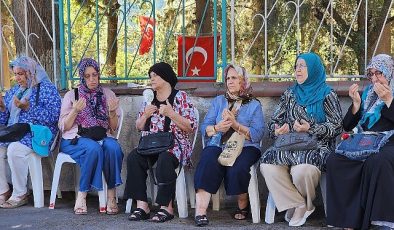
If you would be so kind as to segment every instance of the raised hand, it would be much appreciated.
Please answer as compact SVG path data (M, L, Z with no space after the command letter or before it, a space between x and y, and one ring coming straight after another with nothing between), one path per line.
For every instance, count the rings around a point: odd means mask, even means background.
M392 91L390 87L387 85L386 85L379 83L375 83L373 87L374 90L378 96L382 101L384 101L387 106L391 106L390 105L393 99Z
M15 95L14 98L14 103L17 107L26 111L29 109L29 99L27 98L23 98L25 99L19 100Z
M303 119L302 118L300 122L299 122L296 120L293 126L293 129L297 132L307 132L309 130L310 126L310 124L306 121Z
M283 134L289 133L290 129L289 126L290 125L286 123L284 124L283 124L280 128L278 124L275 124L275 135L277 136Z
M80 99L74 102L72 106L73 111L77 114L81 112L86 106L86 99L82 98L80 98Z
M113 98L108 101L108 106L109 112L113 112L117 110L119 106L119 98Z
M175 112L172 107L172 105L168 102L170 101L166 100L166 104L165 105L163 104L160 105L159 112L161 115L169 117Z
M147 105L144 110L144 114L146 117L147 118L153 115L153 112L154 114L157 110L157 107L153 105Z
M224 109L226 110L223 110L222 117L223 120L231 121L232 124L236 122L235 114L229 110L228 109Z

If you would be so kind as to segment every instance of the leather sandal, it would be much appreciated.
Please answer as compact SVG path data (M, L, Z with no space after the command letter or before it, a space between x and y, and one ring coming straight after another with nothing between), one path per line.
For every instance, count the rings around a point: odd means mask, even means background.
M163 209L159 209L154 215L151 219L152 222L161 223L171 220L174 218L174 215L169 213L167 210ZM157 219L154 218L156 217Z
M85 198L81 197L78 197L74 208L74 213L77 215L85 215L87 214L87 210L86 197Z
M108 198L106 210L106 213L109 215L114 215L118 214L119 210L116 202L116 198L114 197L110 197L112 198Z
M249 211L250 209L249 204L243 209L241 209L238 207L235 212L233 216L234 219L239 220L243 220L247 219L247 218L249 215ZM239 218L235 217L238 215L242 215L244 217Z
M195 217L195 222L196 226L200 227L207 226L209 223L209 221L206 215L198 215L196 216Z
M140 208L135 208L137 209L134 209L131 213L128 218L128 220L133 221L138 221L145 220L149 219L150 215L150 213L146 213L145 210L144 210Z
M11 197L12 193L11 189L10 191L9 189L8 191L0 195L0 205L2 205Z
M3 203L0 207L6 209L10 209L19 207L27 204L28 202L28 196L27 194L20 197L15 198L17 199L12 198L12 197Z

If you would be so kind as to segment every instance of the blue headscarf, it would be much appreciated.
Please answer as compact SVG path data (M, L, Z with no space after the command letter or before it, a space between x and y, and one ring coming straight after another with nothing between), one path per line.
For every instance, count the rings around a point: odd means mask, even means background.
M377 95L374 90L371 83L364 91L362 95L362 117L359 123L360 126L368 121L368 128L371 128L380 118L382 109L385 104ZM380 54L375 56L371 60L369 64L366 68L367 73L369 69L373 68L377 70L382 72L383 75L389 83L389 85L394 95L394 81L392 80L394 77L394 61L390 55L384 54Z
M33 59L27 56L20 56L11 62L9 66L12 70L14 67L18 67L26 71L27 84L27 88L20 86L18 90L14 94L19 100L24 101L28 100L30 96L32 91L32 87L36 86L39 83L45 81L50 81L50 80L44 68ZM16 106L12 99L8 106L8 110L10 111L10 114L7 125L11 125L18 122L21 109Z
M320 58L317 54L310 52L312 53L305 53L298 56L296 60L301 59L305 60L307 66L308 76L306 80L301 84L296 83L292 88L297 103L302 106L306 106L307 113L315 119L319 123L325 122L326 118L323 104L325 97L331 92L331 87L326 84L326 75L324 66Z

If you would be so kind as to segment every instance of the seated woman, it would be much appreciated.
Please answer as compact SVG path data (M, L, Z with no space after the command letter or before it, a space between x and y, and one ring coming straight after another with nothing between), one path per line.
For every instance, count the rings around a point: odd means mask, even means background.
M381 226L382 229L390 229L394 228L394 199L393 195L394 187L394 140L392 136L385 145L379 149L379 153L371 155L364 161L351 160L339 154L333 154L328 157L327 162L327 224L338 227L347 228L368 229L370 224ZM380 54L372 58L366 69L366 77L370 80L372 84L366 87L361 97L359 93L359 85L353 84L349 89L349 95L352 100L352 104L349 108L344 118L343 124L346 131L350 131L357 126L357 132L368 131L373 131L377 132L394 130L394 108L393 104L394 84L394 60L388 55L384 54Z
M100 71L98 63L94 60L90 58L83 58L79 64L79 71L80 83L77 88L66 93L63 99L59 123L59 127L62 132L62 137L60 145L60 151L70 155L73 160L79 165L81 169L79 185L79 190L75 204L74 209L75 214L87 214L87 209L86 200L87 192L93 189L99 191L103 189L102 178L102 172L108 185L106 214L117 214L118 210L116 199L116 187L122 184L121 173L123 154L120 145L113 136L116 132L118 127L118 120L120 115L119 100L111 90L103 87L100 83ZM86 134L87 133L94 133L96 137Z
M251 88L246 71L243 67L229 64L224 71L226 90L226 94L218 96L213 100L209 109L201 126L201 131L207 142L207 146L203 149L199 163L196 169L194 182L196 193L196 203L195 224L198 226L205 226L209 222L206 215L206 211L210 200L211 195L216 193L224 179L225 190L228 195L238 195L238 208L234 215L234 219L241 220L246 219L249 212L248 193L247 195L250 178L250 167L257 162L261 154L259 147L259 143L263 137L264 129L264 118L261 103L251 95ZM240 154L236 159L232 166L224 166L218 163L218 158L223 150L223 148L229 138L235 132L244 135L245 139L243 147ZM238 107L238 109L233 109L233 107Z
M18 123L32 123L47 126L55 138L57 131L57 122L59 117L60 111L61 98L55 86L51 83L45 70L35 61L31 58L26 56L22 56L11 62L10 66L14 74L17 84L7 91L4 98L0 95L0 124L9 126ZM35 154L32 148L32 135L28 132L20 141L8 143L0 143L0 207L5 208L15 208L27 204L28 200L27 184L28 170L28 159L30 154ZM8 163L10 167L13 190L11 191L6 178L6 158L8 158Z
M137 201L137 208L133 210L128 219L132 221L147 220L150 216L150 210L147 201L146 185L147 175L147 170L156 163L155 176L159 185L157 193L156 202L160 205L160 209L155 213L151 220L155 222L164 222L174 218L173 202L175 197L175 189L177 174L175 170L181 163L184 167L190 165L190 160L192 152L192 145L189 139L189 134L195 130L197 123L193 105L185 92L174 89L177 82L177 77L171 66L163 62L152 65L148 72L152 88L154 91L154 98L150 105L144 102L138 114L138 118L136 121L136 128L142 132L142 136L163 131L168 131L172 132L175 138L174 146L167 151L154 156L142 156L134 149L129 155L127 159L127 177L125 191L125 198L131 198Z
M296 151L281 151L271 147L262 155L260 169L265 179L266 184L274 200L276 206L279 212L287 210L285 218L289 223L289 226L300 226L304 224L308 216L314 212L315 208L312 202L315 197L315 189L319 182L321 171L325 169L325 163L327 156L333 152L335 148L335 139L342 131L342 120L341 109L337 95L325 82L326 76L324 67L320 58L316 53L306 53L298 56L296 61L295 70L296 84L284 92L268 126L270 136L276 139L279 135L291 132L306 132L317 137L318 142L317 149Z

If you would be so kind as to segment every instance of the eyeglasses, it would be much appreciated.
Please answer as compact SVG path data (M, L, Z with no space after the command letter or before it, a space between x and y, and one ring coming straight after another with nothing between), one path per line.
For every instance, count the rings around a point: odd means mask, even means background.
M371 80L373 76L379 77L382 76L382 72L380 71L377 71L373 72L368 72L366 75L369 80Z
M303 64L297 64L299 65L294 65L294 70L305 68L307 68L307 66Z

